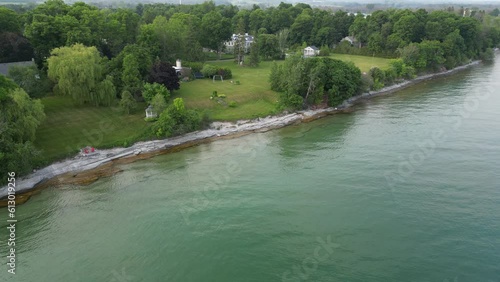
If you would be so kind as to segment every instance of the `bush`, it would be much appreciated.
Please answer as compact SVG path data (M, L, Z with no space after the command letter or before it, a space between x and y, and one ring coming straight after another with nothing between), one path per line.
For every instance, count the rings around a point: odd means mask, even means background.
M493 61L495 56L493 50L491 48L487 48L486 51L481 53L480 56L481 60L488 61Z
M293 110L297 110L302 109L304 101L303 97L299 95L295 94L282 93L280 97L281 103L285 108L289 108Z
M183 62L184 67L188 67L192 69L192 72L201 72L201 71L203 67L203 63L199 62Z
M238 80L236 80L235 83L236 85L240 85L240 81Z
M385 70L385 84L388 85L392 84L396 79L397 78L394 69L390 68L390 69Z
M156 94L153 98L151 102L151 105L156 113L160 113L164 111L167 107L167 103L165 100L164 96L160 94Z
M149 103L152 101L153 97L157 95L158 94L162 95L167 102L170 96L170 92L164 85L157 83L145 83L143 89L142 95L145 101Z
M384 86L384 84L380 81L378 79L374 79L374 83L373 84L372 89L376 91L382 89Z
M231 69L227 68L219 68L216 73L217 75L221 75L223 79L228 79L232 78L232 73Z
M385 80L385 75L384 71L377 67L372 67L369 72L370 76L372 77L374 81L377 80L380 82L384 82Z
M237 105L236 101L233 101L229 102L228 106L232 108L238 107L237 106Z
M320 56L330 56L330 49L327 45L323 45L320 49Z
M165 110L161 113L159 118L157 122L152 126L152 132L158 137L167 137L182 134L196 130L200 129L203 124L207 122L206 117L202 117L199 113L193 110L186 110L182 98L176 98L173 103Z
M373 87L372 89L374 83L373 79L370 75L364 74L363 74L361 78L361 91L363 92L367 92L373 89Z
M205 64L201 70L201 73L206 77L213 77L213 75L217 74L217 68L215 66L207 64Z
M401 74L402 77L406 79L411 79L415 78L416 74L416 71L414 67L410 66L409 66L405 64L403 67Z

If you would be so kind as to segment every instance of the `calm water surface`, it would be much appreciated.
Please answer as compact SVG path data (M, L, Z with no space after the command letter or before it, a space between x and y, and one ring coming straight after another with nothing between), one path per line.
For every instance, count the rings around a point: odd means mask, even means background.
M0 281L113 281L117 282L148 281L257 281L443 281L500 282L500 62L489 65L483 65L452 76L423 83L392 95L371 100L359 105L350 113L340 114L311 123L199 146L181 152L123 166L124 172L85 187L69 186L45 190L17 210L19 221L17 230L18 262L16 276L7 275L5 265L0 276ZM1 253L6 256L6 209L1 209Z

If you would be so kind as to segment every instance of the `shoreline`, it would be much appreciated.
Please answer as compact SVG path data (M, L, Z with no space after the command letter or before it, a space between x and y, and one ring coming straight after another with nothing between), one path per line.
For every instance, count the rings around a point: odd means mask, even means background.
M52 164L16 180L16 204L21 204L25 202L34 194L47 187L67 184L80 185L88 185L103 177L107 177L122 171L117 165L130 163L160 155L178 151L201 144L212 142L216 140L237 138L249 134L263 132L295 124L311 121L346 110L360 101L383 95L387 95L423 81L452 74L479 64L482 61L474 61L468 64L449 70L425 75L383 88L377 91L371 91L348 99L335 109L331 107L322 109L301 111L251 120L241 120L234 122L212 122L209 129L197 131L166 139L138 142L127 148L117 148L98 150L96 155L83 157L78 155ZM0 207L6 206L8 191L7 185L0 188Z

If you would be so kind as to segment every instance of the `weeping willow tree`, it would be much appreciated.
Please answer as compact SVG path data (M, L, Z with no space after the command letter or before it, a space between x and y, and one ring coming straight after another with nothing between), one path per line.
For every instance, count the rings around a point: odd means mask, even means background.
M103 60L95 47L87 47L81 44L76 44L70 47L55 48L51 53L51 57L47 58L48 66L48 76L57 83L57 88L63 95L67 95L72 97L74 101L80 104L89 103L97 106L100 105L110 106L116 97L116 91L111 77L105 77L104 72Z

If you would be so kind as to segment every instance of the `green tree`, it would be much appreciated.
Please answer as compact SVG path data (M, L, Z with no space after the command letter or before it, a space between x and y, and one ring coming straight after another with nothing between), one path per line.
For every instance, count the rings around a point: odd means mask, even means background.
M36 130L45 117L43 106L39 100L32 100L25 91L19 88L11 81L0 75L0 171L4 172L10 171L14 171L18 174L24 174L31 171L39 154L33 144ZM7 175L5 172L0 176L0 183L5 183Z
M288 47L288 41L289 33L289 29L286 28L281 30L277 33L278 45L281 53L281 57L283 58Z
M255 41L255 39L250 48L250 52L249 65L253 67L257 67L258 66L260 62L259 45L258 41Z
M153 108L156 113L160 113L164 111L167 107L167 103L165 99L165 96L160 93L157 93L153 98L151 101L151 104Z
M139 64L136 58L133 54L127 54L123 59L123 70L121 76L122 85L125 90L135 94L140 90L142 86L142 82L141 77L139 70Z
M250 31L255 34L257 33L257 32L262 26L266 17L265 12L261 9L256 9L250 13L249 20L249 25Z
M278 40L277 36L273 34L262 34L258 36L258 40L259 47L258 45L260 55L264 58L267 59L278 59L280 56L280 52Z
M149 103L151 103L154 97L158 94L162 95L164 97L165 101L168 101L170 94L169 90L164 86L158 83L145 83L143 88L142 95L145 101Z
M21 23L19 15L14 11L10 9L4 7L0 7L0 33L7 32L13 32L15 33L20 32L21 28Z
M51 92L53 85L44 72L39 70L34 66L13 66L9 68L8 76L18 85L26 91L31 98L40 98Z
M48 76L56 83L59 90L63 95L67 95L72 97L74 101L81 104L86 103L90 103L94 105L110 105L115 98L115 93L111 78L105 76L103 65L103 60L95 47L86 47L81 44L76 44L70 47L63 47L54 49L51 53L51 57L47 58L48 66Z
M302 42L309 42L310 40L313 28L313 19L310 14L310 10L304 10L295 20L290 29L290 42L293 44L299 44Z
M125 112L128 114L129 114L134 110L137 108L137 103L130 92L128 91L123 91L121 95L121 99L119 103L120 108Z
M228 19L223 17L218 11L212 11L203 16L201 26L201 33L203 36L201 40L202 46L216 51L220 55L224 46L224 42L229 40L232 34L232 30L231 21Z

